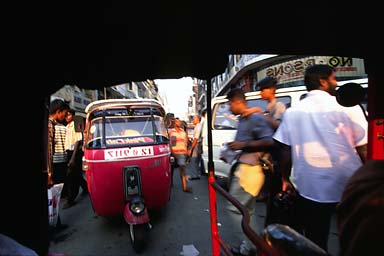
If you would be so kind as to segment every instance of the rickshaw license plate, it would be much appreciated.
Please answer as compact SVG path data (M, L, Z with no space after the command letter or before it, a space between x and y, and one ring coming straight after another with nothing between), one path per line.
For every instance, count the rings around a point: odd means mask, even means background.
M109 149L105 150L104 156L106 160L110 160L123 158L132 157L149 156L154 155L154 151L153 146L148 146L144 147L135 147L129 148Z

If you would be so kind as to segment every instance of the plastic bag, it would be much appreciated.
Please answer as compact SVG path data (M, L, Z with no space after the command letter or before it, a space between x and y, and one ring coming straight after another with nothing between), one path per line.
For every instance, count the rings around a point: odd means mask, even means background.
M227 143L224 143L220 149L220 159L229 164L232 164L233 161L236 160L242 151L240 150L233 151L228 147Z
M48 211L49 225L55 227L56 227L58 219L59 210L61 193L62 189L63 189L64 183L60 183L52 186L53 187L48 188Z

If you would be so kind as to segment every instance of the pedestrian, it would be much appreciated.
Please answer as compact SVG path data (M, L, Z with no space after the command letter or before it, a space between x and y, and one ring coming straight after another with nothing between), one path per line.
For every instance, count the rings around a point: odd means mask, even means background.
M203 109L201 115L201 119L200 123L201 129L201 133L200 137L201 143L200 141L201 146L200 161L200 172L204 174L208 172L205 170L204 161L202 156L204 152L203 147L204 149L203 145L207 142L204 142L204 137L207 141L207 129L208 131L207 122L208 122L207 117L207 113L206 109Z
M193 140L191 146L188 150L188 157L190 157L192 165L190 169L190 180L196 180L200 179L200 169L201 159L202 147L201 140L202 142L201 134L202 130L201 121L201 116L197 114L195 114L192 121L194 125Z
M48 132L48 173L49 181L50 185L55 184L64 183L66 175L66 161L67 161L64 147L66 133L66 129L63 123L65 119L66 114L69 108L67 103L60 99L54 99L50 104L49 109Z
M230 177L229 186L229 193L248 209L250 217L250 224L251 228L256 229L256 215L255 211L256 203L256 198L260 191L264 183L264 175L259 158L262 152L265 152L271 149L273 145L273 130L267 121L264 115L260 113L254 113L250 115L242 116L248 108L244 92L239 88L235 88L228 93L227 97L231 112L235 115L240 115L235 140L227 144L230 149L235 151L240 150L242 151L237 161L231 168L233 172ZM243 233L240 238L242 241L240 245L231 247L232 253L236 255L254 255L256 248ZM241 225L242 216L239 210L230 202L228 205L231 217L236 225Z
M53 176L54 184L64 183L63 188L61 193L62 197L67 197L68 193L68 187L66 186L67 162L68 160L65 148L66 126L64 125L65 121L59 121L55 126L55 144L53 156L53 167L54 171Z
M264 192L266 204L266 214L264 226L275 223L286 224L286 212L281 211L276 207L274 205L274 199L281 190L282 183L281 178L281 173L279 167L279 155L272 150L271 154L273 166L273 171L269 171L266 176L266 181L261 193ZM259 110L266 116L267 120L275 131L276 131L282 120L284 112L286 111L286 105L282 102L277 100L275 95L277 86L277 79L270 76L268 76L263 79L257 82L255 89L260 91L261 98L269 102L265 110L266 111Z
M65 165L58 165L54 163L59 158L55 148L64 150L64 143L61 138L63 137L63 132L65 135L65 130L61 129L60 131L61 126L58 126L59 123L64 121L66 115L69 108L69 105L61 99L55 99L50 102L49 108L48 127L48 137L47 144L48 142L47 167L48 178L47 181L47 187L50 188L55 184L64 183L66 174L66 170ZM55 227L56 231L67 227L67 225L61 223L60 214L58 214L58 223ZM57 146L57 142L62 142L63 146ZM53 160L55 155L55 161Z
M78 142L83 140L83 136L82 132L76 131L74 117L76 112L74 109L70 109L67 113L66 118L67 125L66 127L67 131L66 133L65 148L67 155L68 159L67 166L67 174L65 183L65 187L67 187L67 202L63 205L63 209L69 208L75 204L75 198L78 196L80 185L84 194L88 194L87 184L83 177L82 172L82 150Z
M261 98L268 101L268 104L266 108L263 112L269 122L275 131L277 129L283 117L283 115L286 109L286 105L282 102L277 100L275 96L276 92L277 84L277 79L268 75L267 77L259 81L256 85L256 89L260 90Z
M166 116L166 121L165 121L168 134L169 136L174 127L174 120L175 118L173 113L167 113ZM178 167L176 159L172 159L175 161L171 162L171 184L173 187L173 179L174 169Z
M182 122L179 118L174 118L174 128L170 130L171 150L172 155L177 163L179 171L182 184L182 188L184 192L192 192L191 188L187 186L186 169L187 146L188 144L188 136L185 130L183 129Z
M325 64L315 64L306 68L304 76L304 82L308 91L308 95L296 105L287 109L281 123L273 136L281 151L282 191L293 191L297 196L296 203L292 206L294 214L290 226L300 233L304 235L325 250L327 250L328 235L333 214L348 180L354 173L366 161L367 127L367 120L359 106L351 107L344 107L338 104L334 96L336 91L337 83L335 69Z

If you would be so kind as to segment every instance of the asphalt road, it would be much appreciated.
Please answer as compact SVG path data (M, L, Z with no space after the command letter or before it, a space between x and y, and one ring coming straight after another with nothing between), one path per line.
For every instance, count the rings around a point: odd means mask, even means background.
M166 207L160 211L150 213L152 227L147 248L140 255L156 256L169 255L173 256L182 255L183 246L192 246L203 256L212 255L212 249L209 208L208 184L206 176L202 176L200 180L189 181L189 185L193 188L193 193L186 193L181 190L181 184L176 168L174 176L174 184L171 194L171 199ZM98 216L94 213L88 196L78 195L76 206L66 209L60 209L61 222L69 227L52 233L49 251L55 253L64 253L69 256L86 255L137 255L131 246L129 236L129 228L122 217L106 218ZM241 226L232 224L225 208L227 202L221 195L217 194L216 207L217 205L218 227L220 236L228 245L237 244L236 233L241 232ZM256 232L260 232L264 223L265 207L264 203L257 203L258 226ZM329 242L331 255L336 255L338 250L337 241L337 236L333 225Z

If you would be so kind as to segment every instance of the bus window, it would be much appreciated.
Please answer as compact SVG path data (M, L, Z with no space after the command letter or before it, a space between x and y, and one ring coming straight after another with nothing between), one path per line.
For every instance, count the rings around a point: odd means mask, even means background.
M260 107L264 112L268 104L268 101L263 99L254 99L252 100L248 100L248 106L251 107ZM291 97L289 96L277 96L276 99L277 101L282 102L286 105L287 108L290 107L291 103Z
M280 102L283 102L285 104L286 108L289 108L291 105L291 101L292 101L290 96L276 96L276 100Z
M224 102L216 105L213 116L214 116L214 129L223 129L236 130L237 128L238 123L237 116L233 115L231 111L230 110L228 102Z

